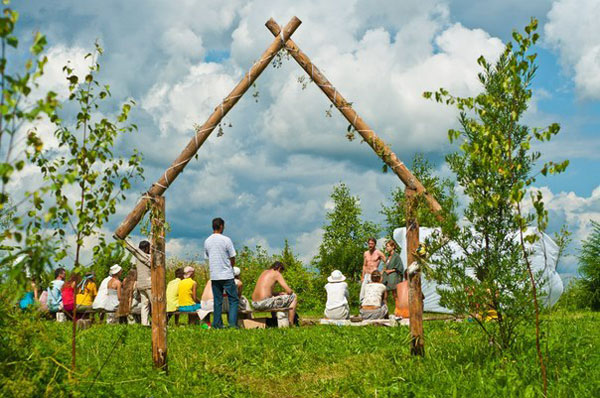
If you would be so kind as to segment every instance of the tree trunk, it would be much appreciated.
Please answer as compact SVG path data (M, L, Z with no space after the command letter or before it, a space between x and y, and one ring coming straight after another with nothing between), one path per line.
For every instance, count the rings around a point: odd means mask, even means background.
M302 22L294 16L284 29L282 34L277 37L259 59L226 98L218 105L205 123L196 129L194 136L182 152L160 178L141 199L132 211L117 228L115 235L120 239L124 239L138 224L148 209L148 199L152 197L161 196L183 170L187 164L191 160L208 137L237 102L269 64L274 56L283 48L284 44Z
M416 252L419 245L419 227L417 217L417 191L406 187L405 191L406 199L406 229L407 263L409 271L409 303L410 321L411 343L411 354L414 355L424 356L425 352L424 347L423 316L423 299L421 285L421 272L419 267L415 273L410 273L411 266L417 259Z
M166 296L165 251L165 201L164 197L158 196L152 199L151 206L151 229L152 233L151 252L151 291L152 299L151 303L152 313L152 353L154 366L166 372L168 371L167 360L167 329Z

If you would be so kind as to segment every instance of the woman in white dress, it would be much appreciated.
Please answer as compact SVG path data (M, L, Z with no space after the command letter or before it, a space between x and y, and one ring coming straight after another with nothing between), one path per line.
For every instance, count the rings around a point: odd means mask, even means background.
M93 309L103 309L108 312L107 317L107 323L116 323L117 318L115 312L119 306L119 301L121 293L121 282L119 278L122 272L122 268L120 266L115 264L110 268L108 277L103 280L98 291L98 294L93 303Z
M348 287L345 281L345 277L340 270L334 270L327 279L329 283L324 286L327 293L327 300L324 314L328 319L341 320L349 319L350 311L349 312L348 293Z

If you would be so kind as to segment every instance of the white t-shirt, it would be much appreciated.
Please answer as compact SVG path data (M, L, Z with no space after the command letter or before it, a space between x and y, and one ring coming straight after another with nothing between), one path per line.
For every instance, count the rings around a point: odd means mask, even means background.
M369 283L365 285L364 293L364 297L361 306L376 306L378 307L382 305L382 301L383 295L386 290L386 286L380 283Z
M326 309L334 309L348 304L348 288L346 282L338 282L330 283L332 282L325 284L325 288L327 292L327 296Z
M214 234L214 233L206 239L204 246L205 258L209 260L210 280L221 280L234 279L234 273L229 258L237 256L232 242L230 238L221 234Z

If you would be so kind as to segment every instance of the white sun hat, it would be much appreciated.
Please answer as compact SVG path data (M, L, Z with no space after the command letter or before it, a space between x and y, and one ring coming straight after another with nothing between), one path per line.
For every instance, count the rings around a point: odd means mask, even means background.
M235 266L236 267L233 267L234 276L238 277L241 273L241 271L239 267Z
M122 266L121 268L118 264L114 264L116 265L111 266L109 271L109 275L111 275L111 276L116 274L122 270Z
M334 270L331 274L327 279L330 282L341 282L345 280L346 278L342 273L342 272L338 270Z
M194 268L190 266L186 266L184 269L184 277L187 278L191 276L195 271L195 269Z

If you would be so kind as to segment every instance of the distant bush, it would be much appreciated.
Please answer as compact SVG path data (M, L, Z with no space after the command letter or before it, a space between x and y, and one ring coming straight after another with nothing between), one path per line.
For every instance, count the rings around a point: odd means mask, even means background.
M590 308L596 311L600 311L600 223L592 221L593 230L588 239L584 240L578 257L579 261L579 272L582 279L578 282L584 290L586 294L586 299L589 304Z
M285 246L281 253L275 254L270 254L263 248L257 245L255 249L244 246L236 255L236 265L241 271L241 279L244 284L243 293L250 301L257 281L261 273L272 265L274 261L282 261L286 267L283 276L290 287L298 296L300 312L323 312L326 299L324 286L327 282L326 277L310 270L303 264L291 250L286 240ZM209 278L209 270L205 261L201 262L197 260L188 260L172 257L167 259L167 281L173 280L175 269L191 266L196 269L194 279L198 284L198 294L200 295ZM281 291L277 286L275 291Z
M568 284L555 306L556 309L561 309L571 311L582 309L590 309L590 303L587 291L585 287L580 279L572 279Z

